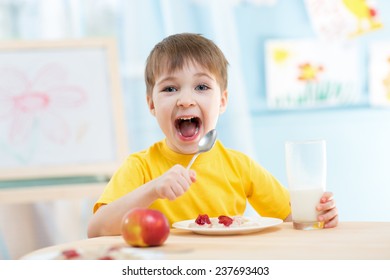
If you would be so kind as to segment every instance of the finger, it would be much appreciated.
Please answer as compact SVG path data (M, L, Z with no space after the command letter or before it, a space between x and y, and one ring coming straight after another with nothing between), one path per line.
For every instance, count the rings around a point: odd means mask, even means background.
M189 172L190 178L193 183L196 182L196 172L194 170L190 170Z
M338 215L335 216L335 217L324 224L324 228L332 228L337 226L338 222Z
M190 171L187 170L187 169L180 165L175 165L175 166L171 168L172 172L171 180L179 181L180 185L186 185L185 182L186 181L188 185L191 184L192 181L190 177ZM184 182L183 180L184 178Z
M326 211L332 209L336 207L336 204L334 200L330 200L324 203L321 203L316 206L317 211Z
M179 187L181 190L186 191L187 191L189 187L192 182L189 176L185 176L184 174L180 176L179 177L177 180L177 185L176 183L175 187Z
M167 199L173 201L171 200L175 200L177 197L171 188L166 188L168 189L165 189L163 196Z
M184 194L186 190L185 187L184 187L178 183L171 186L171 191L175 194L176 198Z
M172 182L171 185L171 189L176 196L177 197L178 197L184 194L189 188L191 183L192 183L190 178L189 175L189 174L180 174L176 179L176 181ZM188 173L187 171L186 173Z
M185 179L187 182L189 186L193 181L192 177L196 177L196 174L194 170L191 170L183 169L181 173L181 174Z
M319 215L318 218L319 221L327 223L333 219L337 216L338 216L338 213L337 208L334 208L330 210Z
M324 203L328 201L333 200L333 193L331 192L324 192L320 200L321 203Z

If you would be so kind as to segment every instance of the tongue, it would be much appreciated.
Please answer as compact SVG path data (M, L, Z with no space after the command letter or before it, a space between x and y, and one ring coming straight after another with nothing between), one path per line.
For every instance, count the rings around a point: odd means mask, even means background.
M180 131L180 133L185 137L190 137L194 135L195 135L197 126L196 123L196 122L187 121L183 121L183 123L182 121L179 127Z

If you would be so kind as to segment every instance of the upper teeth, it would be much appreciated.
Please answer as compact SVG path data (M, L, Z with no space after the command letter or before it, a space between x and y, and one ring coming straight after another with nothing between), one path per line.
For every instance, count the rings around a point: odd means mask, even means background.
M180 120L190 120L194 119L194 117L181 117Z

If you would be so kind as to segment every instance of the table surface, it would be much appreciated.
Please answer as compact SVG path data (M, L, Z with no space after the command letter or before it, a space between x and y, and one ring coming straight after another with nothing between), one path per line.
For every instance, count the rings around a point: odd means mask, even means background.
M292 223L285 223L272 227L266 228L258 232L242 235L229 235L225 236L209 235L202 235L183 230L173 229L163 246L144 248L136 248L127 246L121 236L107 236L76 241L40 249L23 256L22 259L49 259L59 254L64 250L74 249L83 251L112 248L123 248L135 258L144 259L178 259L183 260L210 259L228 259L232 260L249 259L288 260L292 259L339 260L345 259L354 260L362 259L366 260L371 259L390 259L390 222L340 222L337 228L305 231L292 229ZM120 258L127 259L122 254Z

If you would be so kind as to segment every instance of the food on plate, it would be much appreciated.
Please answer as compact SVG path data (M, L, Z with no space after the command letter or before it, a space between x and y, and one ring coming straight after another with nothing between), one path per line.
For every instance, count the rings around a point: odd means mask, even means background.
M75 259L79 257L80 257L80 253L77 250L73 249L70 249L62 251L62 254L61 254L64 258L65 259Z
M59 254L54 256L53 259L60 260L122 260L143 259L138 256L132 252L126 251L127 246L113 246L109 247L105 246L93 246L95 247L80 249L76 249L72 248L63 250Z
M164 214L159 211L151 209L143 208L135 208L130 211L124 215L121 225L121 233L126 243L132 246L139 247L159 246L163 244L166 240L170 232L170 226L168 221Z
M197 218L196 218L194 222L189 224L189 227L206 228L230 228L245 227L258 225L259 224L255 222L242 216L235 216L231 217L226 215L220 215L219 217L211 218L206 214L199 214Z
M201 225L206 225L204 224L208 225L212 223L211 222L207 214L201 215L203 214L199 214L196 220L195 221L196 224Z
M228 227L232 224L234 220L228 216L226 216L222 215L218 217L218 222L219 224L223 224L224 226Z

